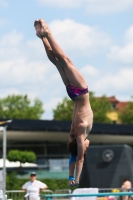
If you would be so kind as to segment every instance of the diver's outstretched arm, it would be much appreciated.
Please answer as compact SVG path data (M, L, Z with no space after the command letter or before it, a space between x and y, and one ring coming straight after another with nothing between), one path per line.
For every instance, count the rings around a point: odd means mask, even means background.
M75 180L75 184L78 184L79 182L80 176L82 171L84 159L84 139L83 135L79 135L81 136L77 136L76 140L77 142L77 152L78 152L76 160L75 169L76 167Z
M70 153L69 166L69 179L68 184L71 188L75 183L74 172L75 168L76 156L72 156Z

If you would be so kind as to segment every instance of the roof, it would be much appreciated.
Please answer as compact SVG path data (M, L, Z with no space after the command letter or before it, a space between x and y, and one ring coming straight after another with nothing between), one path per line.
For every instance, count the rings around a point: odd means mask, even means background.
M118 103L120 101L116 99L115 96L112 96L107 98L109 99L111 103Z
M47 120L35 120L15 119L10 123L8 124L7 129L9 131L47 131L47 132L51 131L56 132L60 131L65 132L69 132L70 130L71 125L71 121L65 121ZM133 135L133 125L119 124L110 124L98 123L94 123L93 126L91 133L92 134L102 134L104 133L113 135ZM0 121L2 121L1 119Z
M118 110L120 110L125 107L128 103L129 102L118 102L116 106Z
M117 109L120 110L125 107L128 103L129 102L124 102L118 100L118 98L117 100L115 96L111 96L109 97L105 97L111 102L109 103L115 104ZM100 99L102 97L97 97L97 99Z

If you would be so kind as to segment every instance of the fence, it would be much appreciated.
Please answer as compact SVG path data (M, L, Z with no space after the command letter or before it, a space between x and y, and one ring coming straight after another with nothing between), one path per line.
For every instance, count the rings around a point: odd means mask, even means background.
M66 199L71 199L73 197L97 197L96 200L107 200L109 199L104 197L115 197L117 197L113 199L111 198L111 200L118 200L118 197L127 195L128 196L132 196L132 200L133 200L133 190L126 192L121 192L121 189L117 188L118 189L108 188L98 189L99 192L94 194L95 193L73 194L71 189L63 189L55 190L54 192L51 190L43 190L45 191L40 194L42 200L47 199L45 200L57 199L61 199L59 200ZM8 199L13 200L25 200L24 196L25 194L23 190L8 190L7 189L6 194L8 198ZM85 199L87 198L82 198Z
M13 200L25 200L24 196L25 194L26 193L22 190L8 190L7 189L6 194L8 198L8 199ZM43 193L48 194L53 194L53 191L51 190L45 190L40 194L45 194Z
M8 190L7 192L6 190L6 194L8 198L8 199L17 200L24 200L24 191L20 190Z
M114 193L108 192L108 193L106 192L104 193L96 193L92 194L94 193L80 194L53 194L49 195L51 194L44 195L40 195L45 198L47 199L45 200L51 200L53 198L58 198L63 197L63 198L78 197L103 197L112 196L110 197L115 196L113 197L118 196L133 196L133 192L112 192Z

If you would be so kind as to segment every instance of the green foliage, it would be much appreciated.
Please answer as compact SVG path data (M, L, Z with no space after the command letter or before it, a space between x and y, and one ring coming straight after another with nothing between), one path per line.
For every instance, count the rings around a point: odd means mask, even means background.
M24 151L14 150L10 150L7 155L7 159L10 161L15 161L13 162L19 161L21 163L30 162L28 163L33 163L36 159L36 154L34 152L30 151Z
M72 120L72 115L74 107L74 105L73 101L70 100L66 97L65 97L62 102L63 103L58 103L57 107L53 110L54 115L54 119L57 120Z
M35 98L32 105L30 100L29 100L27 95L21 96L23 95L10 95L5 98L1 99L0 100L0 118L4 118L19 119L40 119L42 115L44 112L43 108L43 104L39 99Z
M7 176L6 174L6 189L9 190L21 190L22 189L22 185L25 183L25 180L21 179L17 179L14 172L10 173L9 172Z
M119 118L122 123L129 124L133 124L133 102L129 101L131 102L127 102L129 103L119 112Z
M107 116L107 112L111 111L111 104L109 100L108 100L106 96L101 96L103 97L97 98L95 97L93 92L91 92L89 93L91 105L93 111L94 117L94 122L103 123L110 123L111 121ZM64 98L62 102L60 104L59 102L57 106L53 111L55 121L56 120L72 120L72 116L74 107L74 105L73 101L68 99L69 98Z
M48 184L48 189L53 190L53 191L57 189L67 189L68 187L68 180L66 179L59 179L61 180L57 179L44 179L46 180L41 180L41 181L46 183L47 186Z
M22 185L26 182L30 180L28 179L18 179L15 174L16 173L8 173L8 175L6 177L6 189L9 190L20 190L22 189ZM40 181L45 183L48 187L48 189L53 191L57 189L67 189L68 187L68 180L66 179L60 179L62 180L54 179L41 179Z
M94 117L93 121L99 123L109 123L112 121L107 117L107 113L111 111L112 107L110 102L108 98L105 96L101 96L103 97L97 98L95 97L93 92L90 92L89 97L90 95L90 101L94 116Z
M20 151L18 150L10 150L7 155L7 159L10 161L17 162L15 161L20 161L21 160Z

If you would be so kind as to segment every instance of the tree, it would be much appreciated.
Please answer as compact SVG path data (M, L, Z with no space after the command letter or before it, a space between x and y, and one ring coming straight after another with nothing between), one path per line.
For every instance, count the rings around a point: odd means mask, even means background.
M63 103L58 103L57 107L53 110L54 115L54 119L57 120L72 120L72 115L74 107L72 106L74 105L73 102L66 97L65 97L62 102Z
M112 107L110 102L108 98L104 95L102 97L98 98L95 97L93 92L90 92L89 97L90 95L90 101L94 116L94 117L93 121L99 123L111 123L111 120L107 117L107 113L111 111L112 111Z
M10 150L7 155L7 159L10 161L17 162L15 161L19 161L20 163L20 167L22 163L27 163L25 162L33 163L34 163L34 162L36 159L36 154L34 152L30 151L26 151L14 150Z
M107 97L105 96L101 96L103 97L97 98L95 97L93 92L91 92L89 93L91 105L93 111L94 117L94 122L103 123L110 123L111 121L107 116L107 112L111 111L111 104ZM53 111L55 121L56 120L72 120L72 115L74 107L73 106L73 101L69 100L68 98L64 98L62 102L60 104L59 102L57 106Z
M35 98L32 104L27 95L21 96L23 95L10 95L5 98L1 99L0 100L0 118L4 118L19 119L40 119L42 115L44 112L43 108L43 104L39 99Z
M127 102L129 103L119 112L119 118L121 122L122 123L129 124L133 124L133 102L129 101L131 102Z

